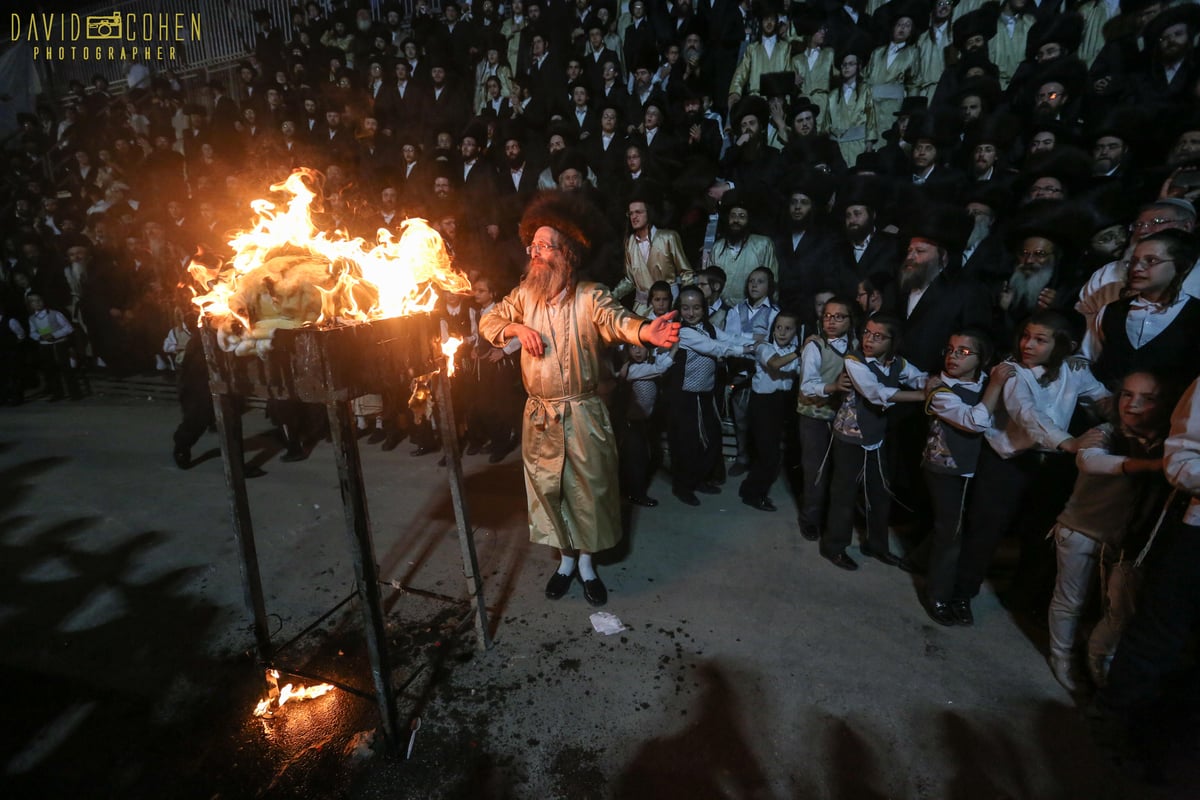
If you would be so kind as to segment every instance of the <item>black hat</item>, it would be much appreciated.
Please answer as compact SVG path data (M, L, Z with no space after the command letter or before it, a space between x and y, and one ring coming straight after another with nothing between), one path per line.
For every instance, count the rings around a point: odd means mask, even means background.
M784 180L785 194L789 196L795 194L803 194L811 199L816 208L825 208L836 188L835 181L829 174L815 170L804 170L799 172L787 174Z
M1005 151L1009 149L1018 136L1020 129L1020 120L1015 116L1000 112L984 116L970 132L964 141L965 149L968 153L980 144L993 144L998 150Z
M866 67L873 48L873 38L856 27L843 37L835 51L834 65L835 69L839 67L844 59L849 55L858 56L860 72Z
M782 6L779 0L756 0L753 5L752 9L754 16L760 19L769 16L780 16L783 12Z
M845 209L851 206L860 205L876 210L880 208L886 194L882 178L871 175L855 175L846 179L842 186L838 189L836 205L837 213L844 213ZM867 154L863 154L877 156L875 153Z
M731 123L735 131L740 130L741 122L745 116L754 115L759 119L760 129L765 130L770 114L768 103L764 98L756 96L745 96L735 105L730 114Z
M1065 51L1073 53L1078 50L1083 37L1084 23L1083 17L1077 11L1058 15L1036 22L1029 32L1026 43L1025 58L1032 60L1040 48L1046 44L1057 43Z
M819 117L821 109L820 105L816 104L808 96L799 96L792 104L789 108L789 120L794 121L799 114L806 111L811 112L814 118Z
M826 24L826 16L824 10L817 3L793 3L789 9L789 20L793 34L797 36L808 37L814 34Z
M36 127L40 124L37 116L29 112L22 111L17 113L16 117L18 124L23 124L28 123Z
M1087 83L1088 74L1086 65L1076 57L1057 59L1043 69L1035 73L1029 83L1031 95L1030 100L1034 102L1039 88L1049 82L1056 82L1062 84L1069 98L1079 98L1083 96Z
M1153 120L1145 111L1144 107L1132 106L1121 106L1111 110L1089 133L1088 141L1093 143L1103 137L1111 136L1119 139L1128 146L1135 146L1142 142L1147 133L1152 132Z
M753 217L756 206L751 195L735 188L725 192L722 196L719 204L720 216L723 219L727 216L728 212L735 207L745 209Z
M472 120L463 132L460 139L469 137L475 140L478 145L484 145L487 141L487 129L486 124L478 120Z
M957 18L952 25L953 39L959 49L963 49L967 40L973 36L980 35L989 40L996 35L999 16L1000 6L999 2L988 2L980 7Z
M1090 214L1090 231L1095 232L1116 225L1127 225L1136 215L1137 210L1135 201L1124 187L1115 181L1105 185L1100 189L1089 194L1083 202L1083 206Z
M924 0L892 0L880 6L874 17L883 38L890 42L892 29L897 21L902 17L907 17L912 21L913 31L909 41L914 41L928 26L930 18L930 4Z
M851 175L864 176L878 175L884 172L883 163L882 158L878 152L873 151L860 153L857 157L855 163L851 169Z
M1024 240L1031 237L1040 237L1055 243L1062 252L1065 259L1079 253L1089 240L1092 232L1090 215L1085 207L1076 203L1051 200L1035 200L1022 206L1015 214L1008 229L1007 242L1010 250L1019 251Z
M1086 184L1091 174L1092 159L1089 154L1075 147L1058 145L1051 152L1034 154L1027 160L1022 175L1022 184L1026 189L1039 178L1052 177L1062 183L1067 194L1072 195L1081 190Z
M965 247L972 231L973 221L969 214L960 206L937 203L921 208L904 227L901 231L901 239L906 240L917 238L928 240L949 251L961 252Z
M1188 39L1193 41L1200 30L1200 6L1192 2L1179 2L1164 10L1146 25L1142 35L1150 50L1150 43L1157 43L1163 32L1169 27L1179 24L1186 24L1188 31Z
M516 119L509 119L500 121L496 129L494 140L502 144L514 139L524 145L527 132L522 118Z
M1001 99L1003 91L1000 82L996 78L988 76L970 77L961 82L954 94L954 101L956 105L969 96L976 96L980 98L986 110L991 111L997 107Z
M569 169L573 169L579 172L582 176L586 177L588 173L588 164L582 153L572 148L568 148L555 154L551 162L551 172L553 180L557 183L561 174Z
M1136 15L1146 8L1162 1L1160 0L1120 0L1119 5L1120 16L1131 17Z
M940 149L949 146L955 140L957 117L952 111L943 109L930 111L912 116L904 133L904 141L914 144L920 140L926 140L931 142Z
M957 75L962 80L966 80L972 77L970 73L974 70L979 70L979 75L999 79L999 67L991 61L987 48L981 49L962 54L954 68Z
M269 10L265 8L261 8L250 11L252 18L255 23L270 22L271 20L271 15Z
M899 110L893 113L894 117L909 116L923 112L928 109L929 99L924 96L905 96L902 101Z
M794 72L790 70L763 74L760 79L759 90L761 95L768 98L775 97L792 97L796 91L796 77Z
M1001 218L1006 217L1013 200L1013 196L1007 181L999 180L990 180L986 181L972 181L962 199L963 208L972 203L977 203L988 207L996 217Z

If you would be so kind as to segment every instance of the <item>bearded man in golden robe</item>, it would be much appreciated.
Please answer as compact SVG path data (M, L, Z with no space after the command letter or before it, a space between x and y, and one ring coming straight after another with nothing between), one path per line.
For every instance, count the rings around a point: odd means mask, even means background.
M598 607L607 601L607 589L595 571L592 555L618 544L622 535L616 440L609 415L597 391L603 372L602 355L604 347L622 342L650 347L669 347L678 342L679 323L674 321L675 312L648 321L624 308L604 285L581 279L598 234L592 228L600 213L579 196L554 191L541 194L524 213L519 229L531 261L524 281L479 321L479 334L498 348L514 337L520 340L522 378L528 397L524 412L522 450L532 541L558 548L561 562L544 590L550 600L564 596L578 571L587 603Z

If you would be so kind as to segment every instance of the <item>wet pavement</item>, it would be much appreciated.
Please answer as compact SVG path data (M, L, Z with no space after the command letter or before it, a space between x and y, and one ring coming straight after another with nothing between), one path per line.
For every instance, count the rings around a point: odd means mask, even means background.
M170 436L178 412L168 401L96 397L72 405L37 402L0 412L0 675L7 692L0 742L0 786L5 797L590 798L1145 798L1197 796L1195 775L1171 775L1175 789L1151 789L1110 766L1093 746L1079 712L1045 666L1040 628L1015 622L988 591L976 602L976 627L943 629L924 616L913 577L868 559L856 574L836 570L797 534L793 501L776 485L776 515L743 507L732 484L695 510L675 502L661 477L652 492L663 504L633 511L626 543L600 569L625 632L604 637L593 630L579 583L557 603L541 596L554 559L549 550L528 544L518 455L491 467L483 456L466 457L467 487L495 643L486 653L475 648L446 477L433 456L410 458L408 441L393 453L362 447L373 524L404 736L396 756L382 747L357 608L352 601L281 652L281 668L327 678L346 689L286 706L268 720L250 713L264 690L242 592L216 437L209 433L194 452L200 463L183 473L170 460ZM268 474L249 483L273 642L287 642L352 593L353 581L332 451L320 442L306 462L284 464L261 410L246 415L249 454ZM409 759L407 730L420 718Z

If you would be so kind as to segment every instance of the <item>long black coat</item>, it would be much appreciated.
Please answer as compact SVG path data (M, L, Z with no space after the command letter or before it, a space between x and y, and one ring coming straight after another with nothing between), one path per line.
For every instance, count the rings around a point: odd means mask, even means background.
M941 369L943 362L941 353L952 333L967 327L990 331L992 321L992 306L990 294L982 283L959 271L949 274L944 271L933 280L906 321L903 337L899 349L900 354L923 371L935 374ZM907 298L902 296L899 301L902 313L906 308Z

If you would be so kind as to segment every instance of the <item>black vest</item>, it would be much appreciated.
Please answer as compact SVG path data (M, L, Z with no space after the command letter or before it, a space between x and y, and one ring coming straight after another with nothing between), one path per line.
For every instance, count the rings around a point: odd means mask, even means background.
M704 354L679 347L676 351L672 365L665 374L665 388L672 393L677 393L697 390L686 387L687 365L688 359L706 359L714 363L711 367L714 379L714 386L710 386L706 391L711 391L715 386L717 359ZM698 328L710 338L716 339L716 330L710 322L706 321Z
M1137 369L1149 370L1179 381L1181 385L1187 385L1200 374L1200 301L1190 297L1173 322L1165 329L1139 349L1134 348L1126 333L1125 326L1133 298L1125 298L1106 305L1101 325L1103 349L1093 369L1096 378L1111 388L1127 374Z
M934 416L931 422L921 464L931 472L961 476L975 471L983 439L983 434L964 431ZM983 391L972 390L959 384L940 388L936 391L949 391L956 395L968 405L976 405L982 397Z
M834 434L847 441L852 441L863 446L873 446L883 441L886 433L887 425L886 415L888 409L869 402L853 390L847 395L834 426ZM901 374L907 362L901 357L895 356L886 371L880 365L878 361L867 362L861 353L847 354L847 360L854 359L865 365L874 374L881 385L897 389L901 387ZM855 419L838 419L852 415ZM859 436L854 436L855 430Z

